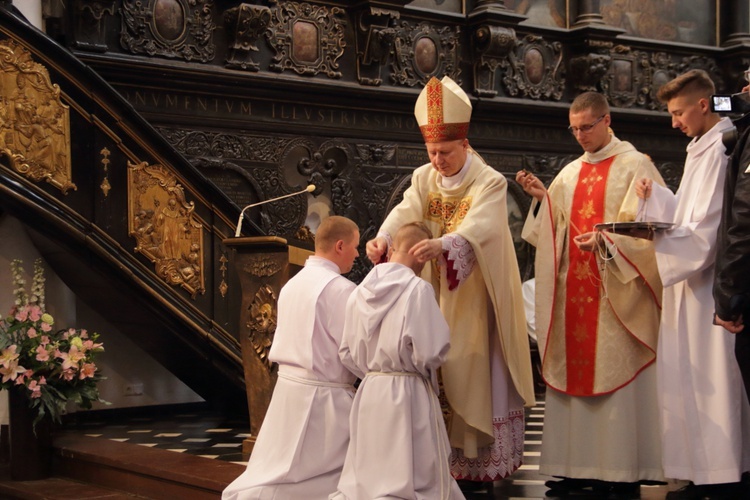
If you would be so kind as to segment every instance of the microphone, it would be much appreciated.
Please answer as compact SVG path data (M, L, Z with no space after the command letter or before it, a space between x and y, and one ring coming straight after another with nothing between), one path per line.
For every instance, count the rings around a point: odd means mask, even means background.
M245 211L250 208L254 207L286 198L304 193L312 193L316 188L315 184L310 184L303 190L274 198L262 201L245 206L242 210L238 219L237 225L235 233L235 237L240 237L242 223Z

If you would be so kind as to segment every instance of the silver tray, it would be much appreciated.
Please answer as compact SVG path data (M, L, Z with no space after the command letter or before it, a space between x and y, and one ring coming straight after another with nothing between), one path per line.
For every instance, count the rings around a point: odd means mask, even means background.
M676 225L672 223L661 222L631 221L626 222L615 222L599 223L594 226L595 230L611 232L617 234L621 234L638 237L647 238L654 233L670 229Z

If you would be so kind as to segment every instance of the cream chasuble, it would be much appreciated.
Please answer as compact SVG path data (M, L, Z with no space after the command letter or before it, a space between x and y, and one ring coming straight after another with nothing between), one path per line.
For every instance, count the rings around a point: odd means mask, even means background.
M547 195L540 204L534 201L524 228L524 238L536 246L536 328L544 378L548 386L545 419L555 425L545 426L540 464L540 473L558 476L628 482L644 479L662 480L654 366L660 308L661 289L652 241L610 233L601 233L607 248L599 253L581 252L572 241L575 236L592 230L597 222L633 221L638 207L633 185L639 178L648 177L662 184L661 177L649 159L630 144L613 137L610 143L598 153L586 154L564 167L549 187Z
M573 396L587 396L611 393L627 384L655 358L660 307L661 289L652 244L649 240L602 232L609 250L609 256L579 251L572 241L575 236L592 230L597 222L630 221L635 220L637 201L634 190L635 181L643 177L653 178L662 184L661 177L652 163L629 144L614 138L604 150L594 154L587 153L564 168L551 184L547 196L540 204L534 203L524 228L524 238L536 246L536 322L544 379L550 387Z
M500 383L507 389L501 391L511 400L518 399L517 410L511 414L521 423L519 430L505 422L503 429L509 447L516 448L509 439L522 442L516 459L507 467L507 457L486 457L500 473L476 473L458 465L451 469L455 476L491 480L506 476L519 465L523 439L522 404L533 405L534 401L529 347L520 278L513 242L507 222L507 181L503 176L484 163L478 155L472 153L468 171L457 187L443 188L439 175L429 163L413 171L411 187L405 192L403 201L388 214L381 230L393 235L403 224L415 221L425 221L435 238L454 232L467 240L475 253L478 265L456 289L450 291L445 275L445 266L426 266L422 276L432 283L437 292L440 307L451 330L451 348L441 369L443 388L452 412L448 430L452 447L462 450L463 457L477 458L480 449L500 440L497 427L493 422L493 398ZM493 367L491 362L494 357L502 358L500 367ZM487 332L495 332L493 341ZM502 381L501 373L505 373L506 383ZM495 348L499 356L490 355Z

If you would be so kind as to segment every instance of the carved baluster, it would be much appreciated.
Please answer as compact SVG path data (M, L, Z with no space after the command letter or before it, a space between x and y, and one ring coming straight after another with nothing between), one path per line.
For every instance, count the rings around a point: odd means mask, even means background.
M474 8L472 13L488 10L505 10L504 0L476 0Z
M580 27L595 24L605 24L601 13L599 0L580 0L578 4L578 15L575 22L574 27Z
M750 8L746 0L730 0L722 5L722 15L725 22L722 23L726 37L721 45L726 46L737 45L750 42Z

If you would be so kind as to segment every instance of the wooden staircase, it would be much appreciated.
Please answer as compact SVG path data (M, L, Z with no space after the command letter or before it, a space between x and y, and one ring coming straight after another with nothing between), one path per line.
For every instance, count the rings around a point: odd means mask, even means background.
M7 472L7 467L0 470L0 498L7 499L90 500L97 499L115 500L139 498L173 500L189 500L218 499L226 486L244 471L244 466L238 464L100 438L71 433L61 433L55 436L53 443L54 450L52 476L47 479L31 481L12 481Z

